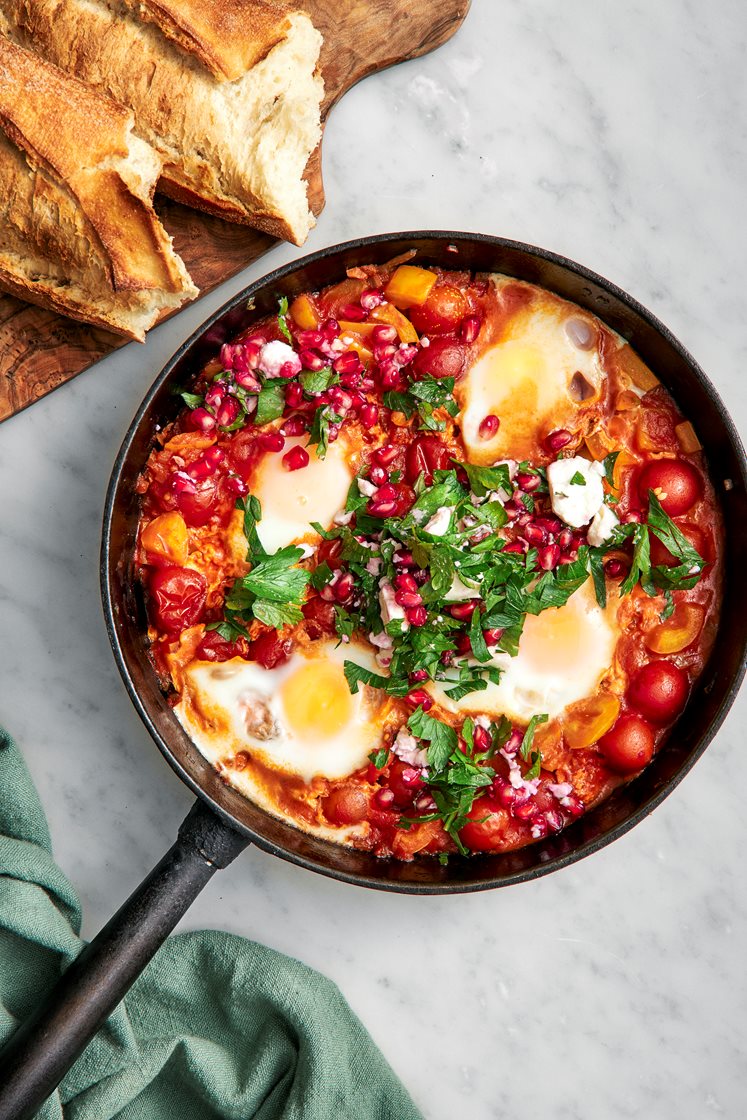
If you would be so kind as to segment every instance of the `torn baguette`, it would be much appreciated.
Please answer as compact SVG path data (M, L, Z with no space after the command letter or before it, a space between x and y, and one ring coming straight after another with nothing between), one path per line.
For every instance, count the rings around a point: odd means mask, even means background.
M0 36L0 286L25 300L140 340L163 312L177 308L198 293L152 207L152 196L161 166L159 155L134 133L132 112Z
M161 154L164 165L158 189L180 201L233 222L251 225L270 234L301 245L313 224L303 172L321 134L320 115L323 81L315 71L322 39L307 15L252 0L81 0L0 0L0 26L16 41L103 90L135 112L137 132ZM271 27L272 12L277 10L277 25Z

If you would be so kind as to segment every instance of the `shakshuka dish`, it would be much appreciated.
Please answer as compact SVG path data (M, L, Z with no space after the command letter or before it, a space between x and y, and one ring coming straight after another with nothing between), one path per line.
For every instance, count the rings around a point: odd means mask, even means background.
M146 593L152 660L183 728L225 781L269 812L318 837L396 859L509 851L557 833L647 766L681 713L713 643L720 605L722 526L695 428L626 341L593 315L541 288L512 278L421 267L408 258L352 269L339 285L301 294L227 344L183 392L184 410L158 437L139 482L138 570Z

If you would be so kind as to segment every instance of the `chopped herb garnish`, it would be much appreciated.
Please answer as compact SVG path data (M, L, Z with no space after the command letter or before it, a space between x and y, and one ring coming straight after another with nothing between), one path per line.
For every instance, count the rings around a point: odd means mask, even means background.
M287 323L288 306L289 306L287 297L284 296L279 299L279 310L277 318L279 329L286 339L288 343L292 344L293 339Z
M576 471L570 479L571 485L586 486L586 481L584 477L580 471Z

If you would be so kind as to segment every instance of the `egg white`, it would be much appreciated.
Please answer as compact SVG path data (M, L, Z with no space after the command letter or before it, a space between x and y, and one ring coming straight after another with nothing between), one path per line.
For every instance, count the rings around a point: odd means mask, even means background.
M605 377L597 346L585 351L576 346L565 327L569 321L583 319L579 309L544 294L513 316L500 340L489 346L457 387L461 408L459 420L469 462L485 465L507 457L519 460L534 457L539 441L551 430L572 426L579 411L598 400ZM486 415L497 415L501 425L493 438L485 439L479 435L480 425ZM574 397L571 385L577 372L585 379L590 396L583 402ZM500 290L501 278L493 278Z
M615 620L616 607L611 603L603 611L596 602L591 579L560 608L551 608L536 616L527 615L516 658L499 653L493 663L503 671L499 685L489 682L485 690L468 694L456 702L446 696L440 683L428 685L435 699L448 710L465 713L483 713L495 717L503 714L513 721L526 724L533 715L544 713L551 719L561 714L569 705L594 693L601 679L612 666L619 628Z
M343 660L351 660L377 672L372 652L355 642L336 647L334 641L317 641L305 651L296 650L287 663L273 670L236 658L220 663L195 661L186 669L184 690L174 712L202 754L213 763L232 758L242 750L266 764L307 781L318 775L332 780L345 777L366 763L369 752L380 744L381 726L376 722L380 696L365 687L351 695L343 674ZM341 718L333 733L320 734L313 726L320 710L331 698ZM299 725L298 713L287 709L287 692L299 689L303 690L301 698L312 722L307 726Z

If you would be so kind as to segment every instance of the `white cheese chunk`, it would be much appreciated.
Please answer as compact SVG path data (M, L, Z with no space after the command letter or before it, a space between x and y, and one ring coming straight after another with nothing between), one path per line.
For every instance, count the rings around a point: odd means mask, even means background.
M302 367L300 359L293 349L286 343L279 340L274 340L265 344L261 351L259 359L259 368L270 378L280 377L283 366L289 363L289 370L292 366L293 374L298 373Z
M379 597L380 611L383 624L386 626L392 621L401 620L402 628L404 630L408 629L409 625L405 618L405 613L403 608L396 602L394 589L390 581L385 579L380 582L379 587Z
M601 464L593 463L581 457L575 457L557 460L547 466L547 476L553 511L560 519L573 528L580 528L588 524L599 510L603 503L604 493L602 483L603 468Z
M613 510L607 504L602 504L593 519L587 533L588 543L594 547L599 547L608 541L612 536L615 529L619 523L618 519Z
M449 507L439 507L429 520L423 527L426 532L433 536L442 536L446 534L450 525L453 510Z
M462 581L459 575L455 575L450 587L444 596L444 600L448 602L454 602L467 600L481 597L481 592L478 586L474 588L467 585Z

